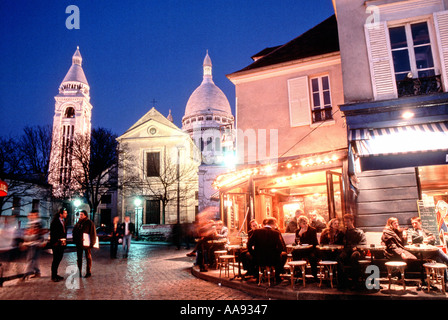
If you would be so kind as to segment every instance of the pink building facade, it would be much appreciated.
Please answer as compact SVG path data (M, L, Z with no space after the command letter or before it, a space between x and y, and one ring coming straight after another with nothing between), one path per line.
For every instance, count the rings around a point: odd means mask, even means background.
M272 216L278 219L280 228L283 232L297 209L302 209L306 215L316 211L326 222L349 211L349 192L344 192L347 181L347 139L345 125L337 106L344 102L341 65L336 18L333 16L284 45L265 49L251 58L255 61L250 65L227 76L235 84L236 96L236 120L237 170L219 176L215 181L215 187L220 190L222 218L233 231L247 231L248 222L254 218L260 223L264 218Z

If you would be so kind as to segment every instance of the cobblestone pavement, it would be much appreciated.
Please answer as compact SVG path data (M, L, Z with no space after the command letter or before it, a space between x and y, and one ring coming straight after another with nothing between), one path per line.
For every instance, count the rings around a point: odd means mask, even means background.
M121 247L117 259L109 259L109 245L102 245L100 249L92 251L93 260L92 277L86 279L77 277L72 274L76 269L76 253L73 247L68 247L58 271L65 279L60 282L55 283L50 280L50 267L53 255L43 252L40 262L42 277L23 281L18 279L6 281L0 289L0 300L256 300L260 299L243 292L198 279L192 275L190 269L195 259L186 257L187 249L176 250L173 246L132 243L131 251L127 260L121 257ZM16 268L24 268L21 264Z

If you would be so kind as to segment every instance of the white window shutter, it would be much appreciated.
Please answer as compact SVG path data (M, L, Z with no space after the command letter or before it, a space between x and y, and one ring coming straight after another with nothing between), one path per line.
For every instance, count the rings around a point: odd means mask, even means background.
M370 23L365 25L365 30L368 54L370 65L372 84L374 96L375 100L380 100L397 98L397 92L394 72L392 55L391 53L389 36L386 22L379 22L377 23Z
M310 124L310 104L308 82L308 77L306 76L288 80L289 103L290 113L290 123L292 127L301 126Z
M434 23L437 37L438 47L440 57L441 65L441 74L444 87L444 91L447 92L448 90L448 11L443 11L434 13Z

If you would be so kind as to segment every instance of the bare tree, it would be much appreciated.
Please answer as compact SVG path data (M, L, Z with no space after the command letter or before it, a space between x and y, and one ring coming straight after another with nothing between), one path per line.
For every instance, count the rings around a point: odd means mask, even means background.
M8 183L8 193L5 197L0 197L0 213L13 208L13 198L28 199L38 198L37 199L50 197L50 189L46 181L49 159L49 151L51 147L51 132L48 127L42 126L26 127L23 134L18 138L0 138L0 179ZM26 205L30 203L21 203L21 205ZM4 206L8 203L10 205Z
M30 127L28 126L24 128L24 133L19 140L19 150L23 158L25 173L31 176L41 183L47 183L47 182L51 149L52 129L50 125L43 126L38 126Z
M77 193L85 198L91 209L92 219L94 221L96 212L102 196L111 191L117 190L118 186L118 161L119 153L118 144L116 140L116 135L109 130L104 128L94 128L90 135L78 136L73 139L72 147L72 160L76 165L73 166L71 178L79 185L79 189L73 191L75 195Z

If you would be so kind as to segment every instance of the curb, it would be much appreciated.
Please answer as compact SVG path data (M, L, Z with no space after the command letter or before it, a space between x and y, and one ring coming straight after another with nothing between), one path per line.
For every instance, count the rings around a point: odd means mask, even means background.
M255 283L249 283L238 279L232 280L228 278L220 278L210 272L200 272L196 266L192 266L191 271L192 275L200 279L228 287L234 289L242 291L251 295L263 298L269 300L356 300L370 300L387 301L400 300L404 301L429 300L437 300L448 301L448 295L423 293L408 295L401 294L401 290L376 290L371 292L341 291L337 289L312 287L305 288L298 286L294 289L289 286L278 285L280 286L267 287L266 284L259 286Z

